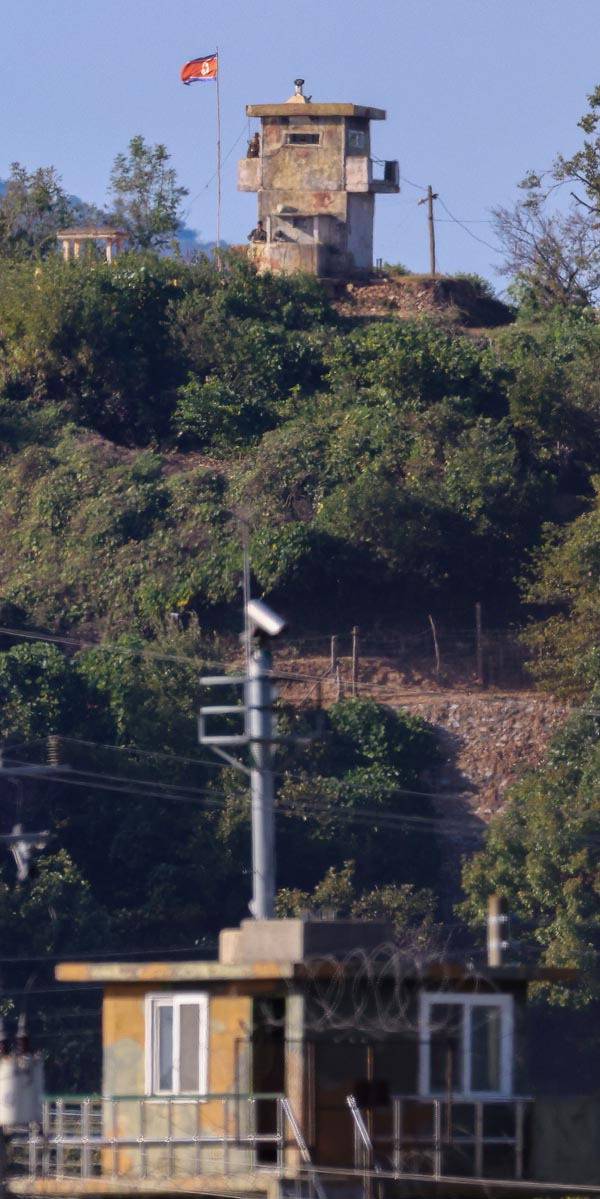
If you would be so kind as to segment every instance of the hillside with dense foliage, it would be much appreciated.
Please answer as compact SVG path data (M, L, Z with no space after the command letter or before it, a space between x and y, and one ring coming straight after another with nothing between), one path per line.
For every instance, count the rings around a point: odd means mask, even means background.
M570 311L538 325L474 337L428 320L352 322L338 317L315 280L258 278L248 264L233 258L222 278L207 260L197 265L130 255L113 268L93 262L0 265L0 435L2 447L0 569L3 599L22 611L24 621L48 627L146 631L172 609L196 613L204 629L223 628L240 583L240 519L250 524L252 564L259 587L275 595L301 623L329 627L333 616L384 621L391 610L407 620L424 609L462 616L480 599L498 623L521 615L517 582L548 521L557 526L583 509L598 460L596 364L600 334L591 313Z
M247 530L256 594L267 594L300 633L410 626L428 613L460 626L480 601L491 624L521 627L542 684L592 706L557 739L545 764L521 780L464 873L464 917L478 926L491 884L509 895L514 912L548 961L577 961L586 970L579 998L596 995L598 881L593 849L600 831L596 740L600 548L597 490L600 467L600 324L584 284L569 294L540 274L547 257L519 266L513 323L488 329L462 327L457 313L429 310L410 319L391 307L366 316L349 296L336 304L313 278L259 276L245 258L230 252L222 265L159 256L143 247L110 266L91 254L67 263L48 250L47 199L57 188L52 172L32 177L17 171L0 209L0 734L4 756L2 832L18 822L53 833L30 881L16 885L9 855L0 866L0 922L7 961L2 1002L19 1006L26 993L43 1037L56 1039L55 1076L68 1060L70 1085L91 1079L85 1038L65 1035L65 1006L91 1034L91 1008L35 1002L57 954L211 952L219 928L244 916L249 895L249 807L245 777L210 760L196 742L201 670L230 666L240 625L243 530ZM349 700L327 711L322 738L296 751L282 747L278 759L279 912L325 907L353 915L389 914L416 946L439 943L443 841L423 776L438 752L428 724L369 701ZM283 728L312 729L312 714L283 708ZM45 761L51 737L52 776L36 777L30 768Z

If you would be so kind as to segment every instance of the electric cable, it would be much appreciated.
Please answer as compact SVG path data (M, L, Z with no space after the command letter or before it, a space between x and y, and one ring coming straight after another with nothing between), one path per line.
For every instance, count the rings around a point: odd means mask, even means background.
M138 647L122 646L114 642L98 641L88 641L57 634L52 634L15 629L8 626L0 626L0 634L8 635L30 641L39 641L64 645L69 648L78 649L100 650L133 657L141 657L163 661L177 662L188 666L205 668L209 666L231 668L231 663L222 660L163 653L143 646Z
M400 175L400 179L414 188L427 193L427 187L416 183L408 179L406 176Z
M441 196L438 196L439 201L442 206L452 221L461 227L471 237L493 251L495 253L499 254L503 253L501 247L495 246L474 234L466 225L455 217L450 211Z
M217 176L218 171L214 171L210 178L190 201L183 218L184 222L187 221L193 206L203 193L204 191L208 189ZM245 121L239 134L229 150L222 160L222 166L227 162L233 151L247 130L247 122Z
M147 798L195 804L200 807L223 811L231 797L227 792L205 789L174 788L166 784L157 784L149 780L130 780L123 776L103 774L91 771L60 773L60 768L48 766L43 772L28 763L14 768L22 776L52 781L87 789L96 786L100 789L119 794L130 794L135 798ZM372 807L356 809L335 808L328 796L312 796L311 809L299 812L294 801L278 801L275 812L305 821L311 815L326 815L331 821L372 825L374 820L389 827L423 827L442 835L482 838L487 826L482 825L470 830L466 820L419 816ZM414 798L441 798L437 793L416 791L395 786L388 794L408 795ZM589 836L580 835L572 839L573 843L581 843L590 846L598 843L593 834ZM4 767L2 771L10 776L10 767ZM297 776L297 781L309 781ZM355 784L362 790L363 784ZM75 779L74 774L82 776Z

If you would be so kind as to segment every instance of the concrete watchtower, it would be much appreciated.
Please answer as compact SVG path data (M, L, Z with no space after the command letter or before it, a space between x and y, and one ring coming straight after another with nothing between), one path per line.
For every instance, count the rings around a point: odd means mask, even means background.
M370 146L370 121L386 119L385 110L347 103L315 103L303 94L303 80L295 80L295 92L285 103L247 105L247 116L261 118L261 132L250 143L248 157L239 161L238 190L258 192L258 216L263 228L252 246L252 254L260 268L287 272L301 270L327 277L344 277L371 271L373 262L374 195L399 193L398 161L385 161L382 178L374 178Z

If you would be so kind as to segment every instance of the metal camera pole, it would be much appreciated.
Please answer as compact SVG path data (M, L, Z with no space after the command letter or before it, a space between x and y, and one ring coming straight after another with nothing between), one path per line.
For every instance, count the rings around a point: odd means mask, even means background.
M275 853L273 747L283 741L297 744L305 742L308 738L278 737L273 705L276 692L272 682L272 642L286 628L286 622L259 600L249 600L245 604L245 639L247 670L245 675L201 678L201 684L207 686L243 687L243 703L202 707L199 716L199 742L209 747L229 764L248 775L250 781L253 891L250 909L254 919L272 919L275 914ZM207 718L221 716L243 718L243 732L214 734L207 729ZM248 746L250 766L231 755L229 747Z
M272 655L268 642L260 638L250 653L249 674L246 689L247 726L251 761L250 785L251 801L253 894L251 910L255 919L271 919L274 915L275 885L274 788L272 762L274 723L272 704L273 692L271 681Z

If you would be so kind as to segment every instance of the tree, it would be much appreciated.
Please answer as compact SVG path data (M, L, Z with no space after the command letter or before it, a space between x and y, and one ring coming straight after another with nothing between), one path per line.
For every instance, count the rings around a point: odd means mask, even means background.
M11 174L5 185L4 195L0 195L0 256L19 259L43 257L56 248L56 231L72 222L77 212L77 205L65 193L59 176L54 167L41 167L30 173L20 164L16 162L11 165Z
M598 953L600 946L600 873L597 849L600 832L600 754L598 746L600 723L597 714L575 717L555 738L544 765L511 789L505 809L494 819L487 834L485 847L464 865L463 883L467 897L459 913L477 928L485 925L487 895L497 891L507 897L510 911L517 921L510 935L517 938L523 954L532 949L544 965L576 966L582 974L576 990L545 988L550 1000L557 1003L585 1003L600 996Z
M115 159L110 178L110 189L115 199L114 211L115 219L128 233L133 248L140 249L159 248L164 245L177 229L181 219L181 201L188 193L188 189L177 184L176 171L169 166L170 156L164 144L147 145L142 135L136 135L130 140L128 154L120 153Z
M292 886L311 893L331 866L340 871L350 859L357 864L352 872L358 900L377 888L396 887L398 881L420 887L434 885L439 867L440 844L435 835L435 812L427 795L422 795L421 774L436 761L438 752L434 729L418 718L371 700L354 699L335 703L326 713L322 737L296 759L282 760L278 802L282 816L278 837L278 858L281 876ZM286 717L282 715L280 725L285 729ZM388 909L398 905L390 899Z
M593 135L584 140L583 147L569 159L559 155L554 164L553 171L554 177L560 181L567 181L582 185L588 198L587 202L574 193L574 198L586 208L597 215L600 211L600 136L597 132L600 119L600 85L588 97L589 108L577 125L588 135Z
M69 660L54 645L41 642L19 644L0 656L0 739L38 739L50 734L71 731L83 716L85 720L86 702L85 687Z
M557 306L588 306L600 295L600 238L597 222L589 212L573 206L565 216L545 213L543 197L529 194L527 200L516 205L512 209L500 208L494 211L495 232L507 254L502 269L503 273L516 276L515 295L531 309L545 309Z
M64 262L58 256L39 267L32 263L2 264L0 291L0 387L17 401L34 399L50 409L49 399L67 404L72 417L114 440L146 439L168 428L176 387L185 380L185 369L169 329L168 312L179 291L171 263L140 255L134 261L125 257L112 264L86 257L79 261Z
M600 655L598 649L600 637L600 479L595 479L596 497L590 511L583 513L563 530L547 526L543 544L534 556L531 575L524 588L525 601L541 606L545 616L527 629L526 639L532 651L531 668L545 686L571 698L585 698L600 682Z
M528 300L535 307L547 308L554 305L587 304L594 302L600 292L600 241L597 218L600 211L600 135L597 131L600 120L600 86L588 96L589 108L578 124L587 136L582 147L569 158L559 154L549 172L531 171L520 184L526 197L511 210L502 207L494 212L497 235L506 249L505 273L517 273L517 298ZM546 215L545 206L551 194L564 184L574 184L578 190L569 192L574 202L566 215Z
M417 889L412 883L388 884L357 893L354 881L356 863L349 859L338 869L330 867L311 893L298 889L282 888L276 896L276 911L279 916L298 916L304 911L320 912L324 909L332 909L338 918L388 921L393 924L396 935L417 949L431 944L436 933L434 921L437 899L430 888Z

